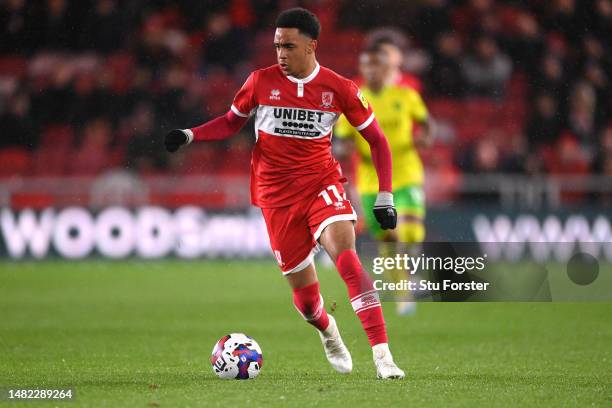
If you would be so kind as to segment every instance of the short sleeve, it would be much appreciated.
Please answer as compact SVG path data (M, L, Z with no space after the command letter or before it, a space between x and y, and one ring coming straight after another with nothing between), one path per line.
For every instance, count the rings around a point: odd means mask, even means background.
M250 113L253 109L257 107L257 103L255 95L255 74L253 71L249 76L241 88L235 96L232 104L231 109L236 115L243 117L248 117Z
M366 128L374 119L374 115L370 106L367 100L355 83L351 81L348 81L343 92L343 103L342 110L349 123L359 131Z
M348 121L343 114L338 120L334 130L334 136L343 139L347 139L351 138L355 136L355 132L354 128Z
M417 122L421 123L426 121L428 117L428 111L424 102L418 92L411 90L409 94L410 105L410 111L412 119Z

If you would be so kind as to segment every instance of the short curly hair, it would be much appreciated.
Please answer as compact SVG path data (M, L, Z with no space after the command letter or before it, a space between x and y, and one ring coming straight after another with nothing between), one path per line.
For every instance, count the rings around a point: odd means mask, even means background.
M286 10L279 14L276 20L276 28L297 28L301 34L303 34L313 39L318 39L321 28L320 23L316 15L306 9L297 7Z

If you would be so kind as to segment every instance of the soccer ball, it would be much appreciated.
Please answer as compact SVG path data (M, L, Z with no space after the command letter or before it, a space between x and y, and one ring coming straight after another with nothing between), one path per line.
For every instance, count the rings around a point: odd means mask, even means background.
M214 346L211 357L211 362L213 370L217 376L223 379L248 379L255 378L259 373L262 367L263 359L261 348L255 340L248 336L242 333L232 333L221 338Z

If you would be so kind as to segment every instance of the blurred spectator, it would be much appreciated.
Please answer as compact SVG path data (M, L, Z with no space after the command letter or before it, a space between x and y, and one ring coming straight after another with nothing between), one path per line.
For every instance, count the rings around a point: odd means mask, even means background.
M591 149L594 147L596 133L599 127L595 115L597 102L595 92L593 86L588 83L583 81L576 84L572 91L570 99L570 109L568 113L568 128L580 141L583 145Z
M501 164L501 157L498 146L492 139L487 138L480 139L467 149L462 168L468 172L473 174L494 173L499 171Z
M74 67L67 61L62 61L52 68L50 75L50 86L34 94L32 101L32 114L38 125L42 126L50 124L71 123L75 106L75 94L72 85L74 71Z
M0 138L0 148L21 146L33 150L37 145L37 133L29 117L30 102L29 95L24 92L18 92L9 98L5 111L0 117L0 127L2 134Z
M93 6L89 12L85 24L83 24L83 31L79 38L83 49L96 50L105 53L115 50L121 47L124 34L123 20L117 9L117 0L94 0Z
M46 4L37 21L40 25L35 28L39 29L41 44L44 44L45 48L57 50L74 49L78 39L78 33L77 28L80 26L70 13L70 5L68 0L46 0Z
M612 38L612 0L595 0L594 8L591 12L589 19L594 31L598 37L603 39L608 38Z
M155 115L153 107L149 104L143 103L136 107L128 121L130 127L131 135L127 149L126 156L126 166L141 173L151 173L164 167L166 163L161 140L161 135L155 121Z
M609 167L612 162L612 121L601 133L598 146L596 150L596 154L593 163L593 170L599 173L612 175L610 171Z
M83 175L99 174L107 165L108 157L108 147L112 139L112 127L110 122L107 118L99 117L87 123L84 129L82 140L75 152L74 157L70 164L72 173Z
M462 62L463 75L467 83L467 90L469 94L497 98L502 98L504 91L504 87L512 72L512 64L509 58L499 50L495 39L489 36L484 35L476 39L472 52L465 57Z
M0 51L4 52L15 53L22 52L27 45L26 41L28 33L28 10L26 6L26 0L8 0L2 3L3 7L0 7L0 38L3 38L0 42Z
M245 33L241 30L232 25L229 15L225 13L216 13L210 16L207 24L208 30L208 34L204 44L204 66L207 68L222 67L232 72L237 65L249 57L249 42Z
M588 159L586 153L579 143L578 139L570 133L564 132L554 147L556 151L556 155L547 163L548 171L553 174L561 175L574 174L584 174L588 173Z
M589 171L588 155L579 143L578 139L569 133L565 133L561 137L555 147L555 154L547 164L547 169L549 173L557 176L574 175L586 175ZM561 197L566 202L574 202L583 200L587 197L583 192L567 191L561 191Z
M144 23L143 31L141 35L136 49L136 53L139 65L144 66L156 75L168 66L172 59L171 53L165 43L166 33L165 23L162 14L153 14L148 17Z
M537 95L533 104L530 110L532 112L525 129L525 133L530 147L532 151L537 151L540 147L552 144L557 140L563 126L562 119L562 115L559 109L558 102L552 94L542 92Z
M544 14L544 24L548 30L558 32L563 34L565 39L571 41L577 41L585 30L584 29L588 23L579 12L579 6L575 0L554 0L546 2L546 10Z
M542 31L534 15L524 12L520 12L514 20L513 30L511 35L506 36L505 41L508 46L508 50L516 69L520 69L527 73L531 79L537 74L538 60L544 49L544 40Z
M91 71L89 72L82 72L76 75L73 88L74 94L74 108L72 116L72 123L76 126L94 118L100 116L112 117L113 113L116 108L115 101L117 99L110 89L110 73L99 71Z
M196 94L197 89L193 85L189 83L190 75L181 65L174 64L167 70L163 79L163 84L156 105L161 128L166 129L170 129L178 127L194 126L203 122L207 119L202 113L204 104L198 94Z
M440 96L457 97L462 96L464 87L464 82L461 73L461 57L462 49L460 39L455 33L449 32L444 32L437 37L432 62L432 66L429 74L428 87L432 95Z
M441 29L444 29L450 26L450 22L448 0L424 0L422 5L419 9L415 18L415 26L414 33L420 40L422 45L429 49L435 48L434 47Z

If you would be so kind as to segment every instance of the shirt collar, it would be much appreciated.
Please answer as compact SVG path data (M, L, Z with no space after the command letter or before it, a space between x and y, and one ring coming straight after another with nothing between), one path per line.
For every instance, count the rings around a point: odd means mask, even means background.
M287 76L287 78L291 81L295 83L300 83L304 84L309 82L313 80L318 74L320 70L320 66L318 62L316 62L316 65L314 69L307 77L303 78L296 78L292 76Z

